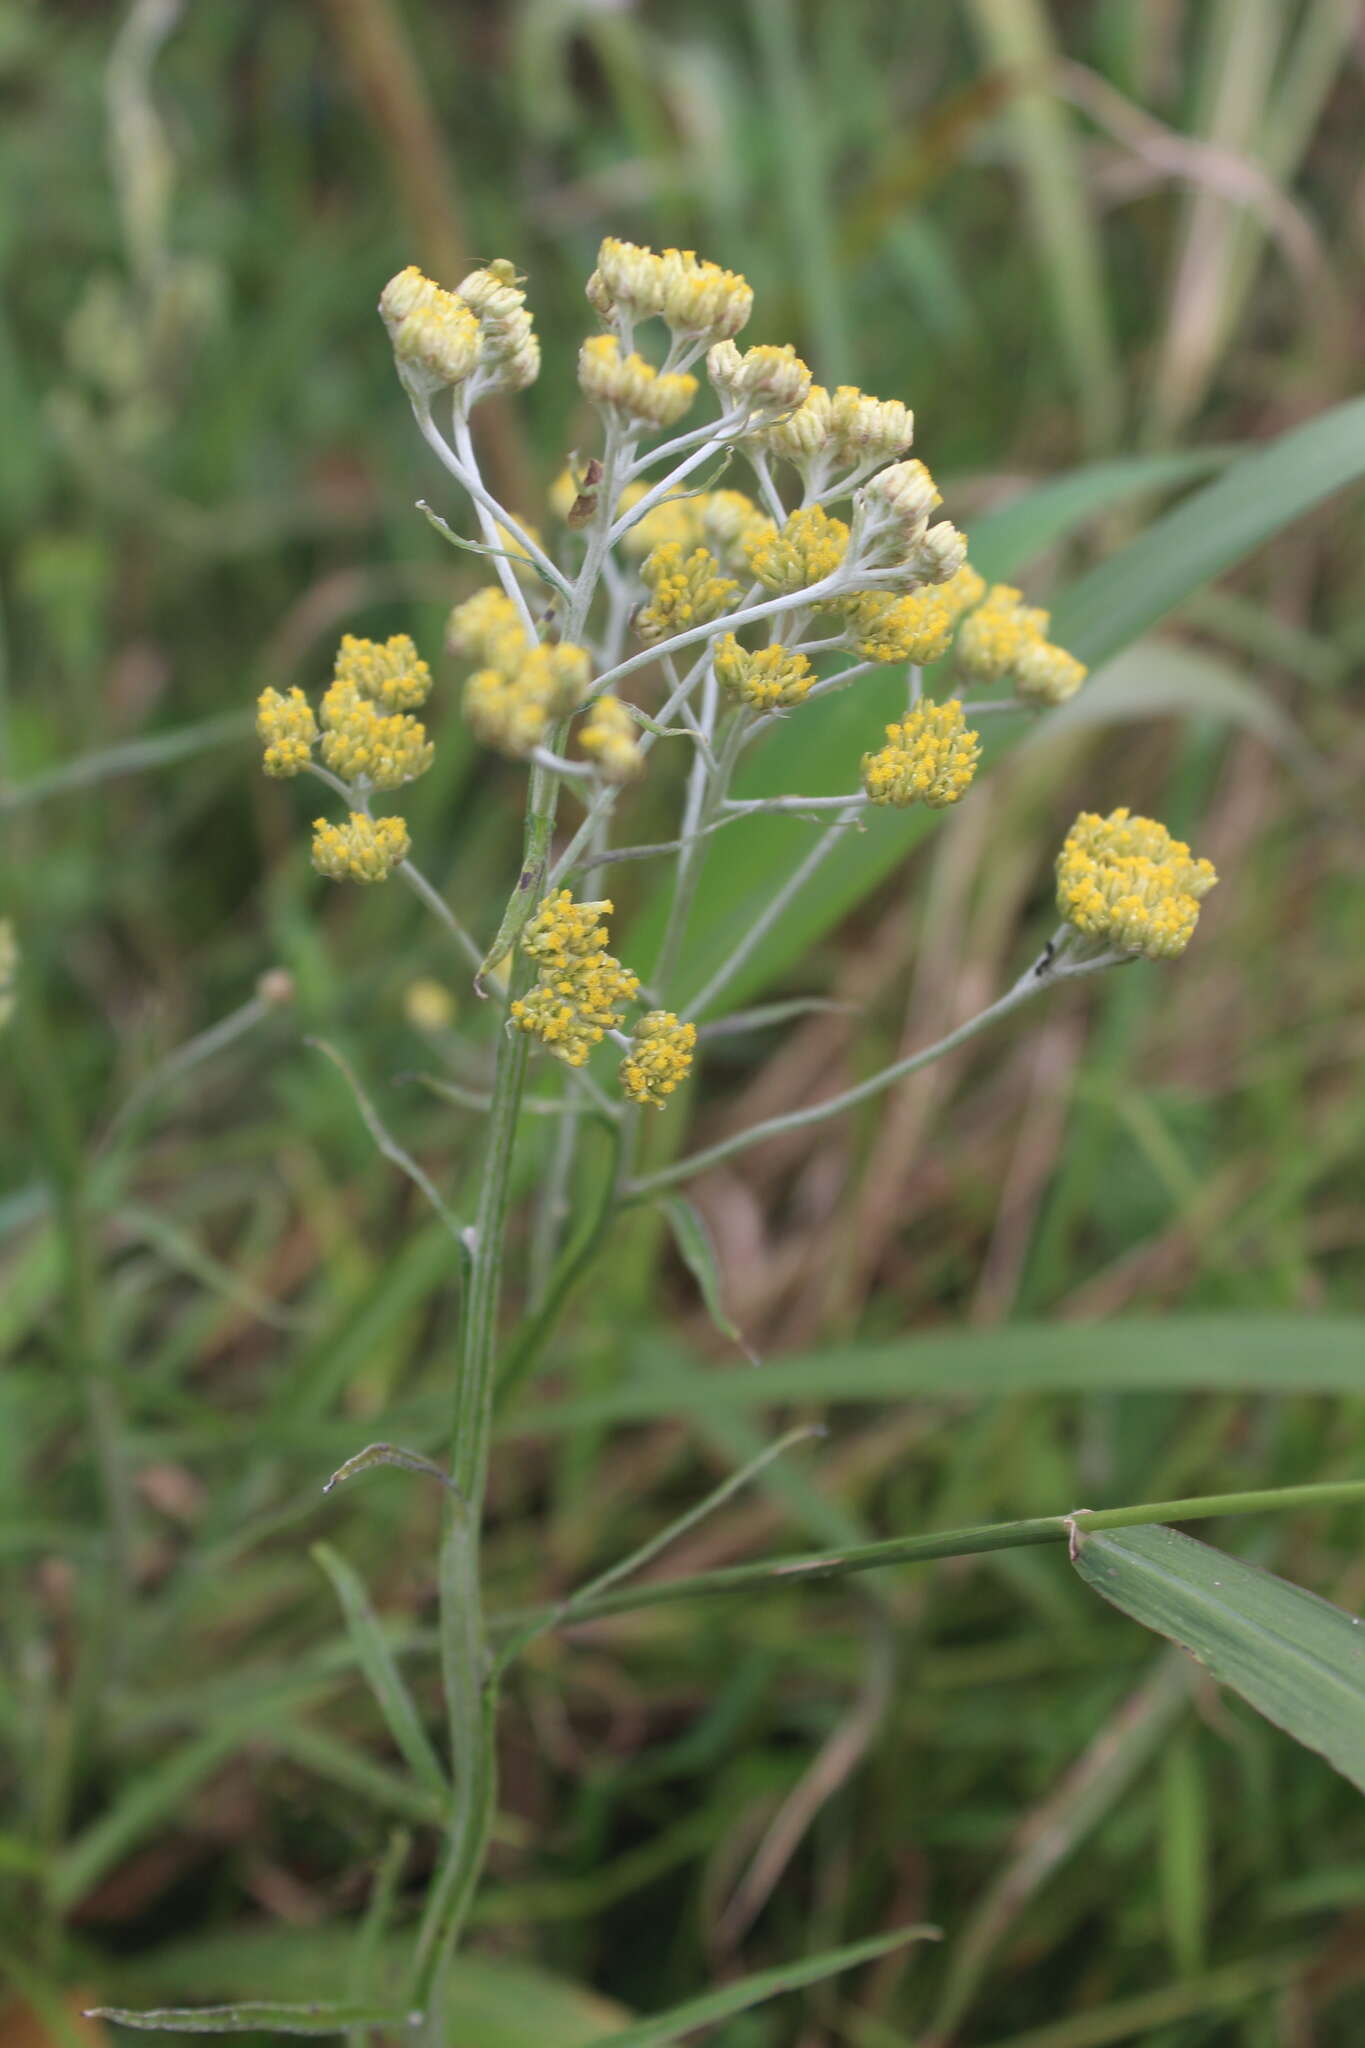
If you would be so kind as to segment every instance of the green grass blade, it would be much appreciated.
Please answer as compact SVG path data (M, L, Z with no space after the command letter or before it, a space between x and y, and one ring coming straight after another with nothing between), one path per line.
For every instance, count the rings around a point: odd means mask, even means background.
M140 2010L95 2007L87 2016L138 2030L214 2034L279 2032L297 2035L327 2036L342 2033L353 2027L375 2027L398 2032L408 2025L407 2015L371 2006L291 2004L263 2001L219 2006Z
M315 1544L312 1554L330 1580L338 1598L359 1663L395 1743L417 1780L439 1801L445 1804L450 1795L447 1779L361 1579L351 1566L326 1544Z
M1093 667L1120 650L1197 589L1250 554L1320 502L1365 475L1365 398L1356 398L1333 407L1230 466L1218 479L1182 502L1129 545L1087 574L1055 607L1052 636Z
M538 1435L546 1431L776 1406L790 1402L851 1403L938 1396L964 1400L1039 1393L1265 1392L1304 1395L1365 1393L1365 1318L1228 1315L1123 1319L1100 1327L1019 1323L996 1328L929 1331L903 1342L835 1347L741 1372L705 1370L680 1353L674 1369L631 1380L600 1396L528 1406L504 1425L510 1434Z
M986 64L1012 75L1017 83L1007 112L1021 172L1029 228L1053 307L1058 342L1070 369L1088 446L1101 447L1114 441L1122 408L1122 385L1112 329L1098 232L1089 201L1089 187L1074 134L1074 117L1049 88L1047 80L1061 57L1045 7L1037 0L972 0L970 11Z
M703 2026L716 2023L784 1993L798 1989L869 1962L912 1940L939 1939L939 1929L917 1924L741 1979L609 2035L597 2036L583 2048L660 2048Z
M1096 1592L1127 1615L1180 1645L1278 1727L1321 1755L1361 1790L1365 1790L1365 1623L1303 1589L1166 1527L1144 1528L1117 1534L1081 1535L1075 1569Z

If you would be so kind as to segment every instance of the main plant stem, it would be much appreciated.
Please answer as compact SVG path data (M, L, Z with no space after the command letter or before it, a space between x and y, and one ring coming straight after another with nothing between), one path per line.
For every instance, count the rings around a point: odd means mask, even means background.
M499 1028L485 1162L462 1309L450 1470L454 1491L445 1512L440 1571L440 1642L455 1790L443 1854L425 1909L409 1980L408 2007L423 2014L430 2041L442 2040L441 1984L483 1870L496 1809L498 1676L488 1647L481 1593L481 1527L489 1457L504 1249L512 1165L530 1042L509 1020ZM556 769L542 763L532 768L520 874L501 931L515 936L544 891L560 783ZM562 636L571 643L581 639L607 552L615 474L631 448L614 430L608 433L599 512L565 610ZM530 985L531 967L521 949L513 944L507 992L509 1005ZM559 753L567 740L567 725L549 736L550 753ZM472 472L473 446L464 439L460 457Z

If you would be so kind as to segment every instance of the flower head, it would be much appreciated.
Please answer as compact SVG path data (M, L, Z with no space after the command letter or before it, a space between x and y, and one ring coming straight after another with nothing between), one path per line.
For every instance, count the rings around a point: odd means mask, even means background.
M579 747L594 763L604 780L614 783L625 783L642 773L645 758L641 750L637 726L622 701L610 693L603 693L594 702L578 733Z
M714 674L723 689L739 701L759 710L790 707L804 698L817 678L805 654L790 652L778 643L753 652L745 648L729 633L715 643Z
M975 680L988 683L1010 677L1020 698L1056 705L1072 695L1085 679L1087 668L1065 650L1046 640L1049 612L1025 605L1020 591L1008 585L994 585L964 626L958 640L957 655L965 672Z
M489 586L481 589L453 609L447 620L445 642L447 651L492 666L508 674L514 671L529 645L513 601L499 587Z
M482 391L519 391L534 382L540 369L540 349L514 266L501 259L469 273L458 286L458 295L477 319L479 384Z
M656 1010L648 1013L635 1025L631 1047L618 1069L621 1086L630 1101L661 1107L686 1078L692 1066L697 1034L694 1024L680 1021L672 1011Z
M399 369L413 387L428 397L443 386L459 386L472 373L480 356L480 325L476 316L459 296L443 289L412 265L391 279L380 296L379 309L389 334Z
M663 429L675 424L691 406L698 389L697 379L684 373L660 373L635 352L622 358L618 337L609 333L584 340L579 353L579 384L587 397L625 418Z
M841 462L852 466L901 456L912 445L914 434L914 415L900 400L878 400L854 386L838 386L833 395L830 412L830 447Z
M774 594L795 593L829 577L843 562L849 541L849 527L843 521L826 513L818 504L792 513L778 531L758 537L747 549L749 565L755 578Z
M981 754L979 734L966 728L961 703L955 699L939 705L924 699L901 722L886 725L886 746L863 757L861 771L864 790L873 804L903 807L919 802L933 809L948 807L962 798L974 778Z
M811 389L811 372L790 344L757 346L740 353L731 340L721 340L708 351L706 361L708 376L728 411L743 409L755 424L775 419L799 407Z
M331 879L370 883L385 880L406 858L411 844L405 822L395 817L373 819L365 814L353 811L344 825L335 825L320 817L314 824L312 859L316 871Z
M924 667L946 654L962 614L981 599L985 587L981 576L967 564L947 583L902 595L877 591L861 592L842 602L848 642L863 659L884 662L911 662Z
M348 634L342 638L334 666L334 678L390 712L413 711L426 701L432 686L431 667L419 657L412 639L406 634L393 635L383 644Z
M929 471L921 461L915 459L894 463L882 469L855 495L852 552L862 569L905 567L913 551L926 535L930 515L943 500Z
M733 578L722 577L717 559L706 549L699 546L686 555L680 542L666 542L654 548L641 567L640 575L653 594L650 601L636 617L636 630L646 642L660 640L721 615L739 585Z
M531 648L522 636L516 644L500 637L493 627L493 661L472 673L465 685L461 705L467 721L481 740L514 758L522 758L545 738L553 725L569 715L585 695L591 675L591 662L587 650L571 643L542 643ZM462 635L468 641L480 640L477 624ZM483 638L480 650L488 652L487 638Z
M638 979L606 950L607 930L601 921L614 908L609 900L577 905L568 890L560 890L544 900L522 936L522 948L537 964L537 983L524 998L512 1002L510 1013L516 1027L539 1038L548 1049L571 1066L581 1066L607 1032L619 1026L625 1007L638 992Z
M833 403L830 393L823 385L812 383L806 396L795 410L760 430L753 438L760 450L785 459L804 470L829 447L833 430Z
M733 336L746 325L752 310L753 290L744 277L696 256L695 252L668 248L658 260L660 313L672 332L692 337L710 336L717 340Z
M321 704L321 754L326 767L346 781L387 789L396 788L426 772L435 754L422 723L406 713L386 713L347 681L338 676L327 689Z
M319 734L316 718L302 690L294 686L285 695L272 688L263 689L257 700L256 729L265 747L263 766L267 775L282 778L293 777L308 765Z
M1185 950L1197 923L1200 901L1216 885L1217 875L1210 860L1193 857L1187 844L1172 838L1164 825L1118 808L1105 818L1087 812L1078 816L1057 859L1058 908L1065 921L1087 941L1122 952L1152 958L1176 957Z

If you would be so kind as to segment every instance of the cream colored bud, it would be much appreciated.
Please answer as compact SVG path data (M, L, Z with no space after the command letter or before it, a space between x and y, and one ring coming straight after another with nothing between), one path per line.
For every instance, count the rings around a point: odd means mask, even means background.
M706 360L709 379L725 401L727 410L743 406L751 415L774 416L796 410L811 390L811 372L790 345L754 347L740 354L732 341L723 340L709 349Z
M391 279L378 302L401 373L415 386L429 395L444 386L458 386L469 376L479 359L480 329L476 317L458 296L443 289L412 266Z
M931 526L912 550L907 560L907 566L917 582L924 584L939 584L949 582L966 563L968 544L966 536L949 521L943 520Z

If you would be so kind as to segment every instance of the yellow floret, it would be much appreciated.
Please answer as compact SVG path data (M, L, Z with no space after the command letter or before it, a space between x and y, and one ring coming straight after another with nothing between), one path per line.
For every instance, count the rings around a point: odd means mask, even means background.
M843 560L850 534L848 525L817 505L792 513L779 530L752 540L746 551L750 569L759 582L773 594L796 593L830 576Z
M714 676L729 695L754 708L764 711L794 705L806 696L816 678L807 656L791 652L778 643L756 651L745 649L731 633L715 643Z
M607 692L596 699L578 734L580 748L594 763L604 780L615 783L625 783L642 773L645 758L641 750L637 725L621 700Z
M688 1076L692 1065L697 1034L694 1024L681 1022L672 1011L657 1010L647 1013L634 1028L632 1047L620 1064L618 1075L623 1091L633 1102L661 1107Z
M405 822L395 817L373 819L359 812L352 812L344 825L335 825L324 819L315 820L312 853L313 867L321 874L335 880L347 879L367 883L385 880L406 858L411 844Z
M904 807L919 802L938 810L959 801L973 781L981 754L979 734L966 728L961 703L955 699L940 705L925 700L913 708L902 722L886 726L886 746L863 757L861 768L863 787L874 804Z
M256 729L265 747L263 764L266 775L279 778L293 777L308 765L318 734L317 722L302 690L293 686L286 695L270 687L263 690L257 700Z
M641 577L652 592L651 600L636 617L636 630L646 642L657 641L720 616L740 586L734 579L722 577L717 559L705 548L697 547L687 556L678 542L666 542L654 548L641 566Z
M1118 808L1105 819L1096 814L1079 815L1057 860L1058 908L1066 923L1094 944L1152 958L1176 957L1184 951L1197 924L1201 899L1216 885L1217 875L1210 860L1193 857L1187 844L1172 838L1164 825Z
M571 713L587 692L592 667L587 650L571 643L544 643L528 648L523 637L514 644L493 634L494 656L499 665L477 669L466 681L461 705L469 725L483 741L514 758L522 758L546 737L550 727ZM464 636L466 644L478 638L473 631Z

